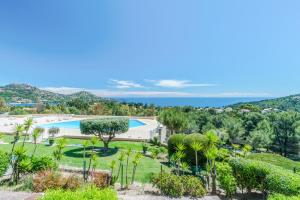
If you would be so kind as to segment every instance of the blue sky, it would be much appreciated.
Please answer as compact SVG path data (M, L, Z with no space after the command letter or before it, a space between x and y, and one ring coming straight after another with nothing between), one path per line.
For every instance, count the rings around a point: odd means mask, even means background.
M190 0L184 1L162 0L88 0L32 0L24 1L10 0L0 2L0 84L3 85L14 82L31 84L43 88L64 93L69 93L84 89L102 96L229 96L281 96L300 92L300 11L300 1L258 0L245 1L235 0Z

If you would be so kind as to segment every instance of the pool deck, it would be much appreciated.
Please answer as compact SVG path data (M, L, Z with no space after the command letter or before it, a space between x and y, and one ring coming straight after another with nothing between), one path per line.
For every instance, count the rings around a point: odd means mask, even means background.
M0 117L0 132L9 133L14 133L16 124L23 124L25 120L31 117L33 117L34 123L34 128L42 124L54 123L72 121L76 120L80 120L94 118L109 117L107 116L83 116L61 115L42 115L40 116L10 116ZM148 140L156 134L156 130L159 124L155 119L134 117L128 117L131 119L136 119L146 124L138 127L131 128L125 133L120 134L116 136L115 140L128 140L137 141ZM91 137L81 134L79 129L64 128L60 128L60 132L56 137L81 138L86 138ZM47 128L42 138L48 138Z

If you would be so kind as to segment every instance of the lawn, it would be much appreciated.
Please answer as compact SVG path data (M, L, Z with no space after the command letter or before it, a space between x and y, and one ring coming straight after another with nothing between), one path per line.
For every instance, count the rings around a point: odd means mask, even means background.
M135 152L142 152L142 143L138 142L133 142L117 141L115 142L111 142L109 146L110 148L107 153L98 153L99 160L99 164L97 166L98 169L109 169L110 163L114 160L118 161L117 159L121 151L125 151L130 148ZM144 183L149 182L151 173L159 173L162 165L159 161L148 157L143 157L140 162L137 169L136 176L136 181ZM64 150L64 154L62 159L59 164L67 166L82 167L83 159L83 147L66 147ZM36 156L52 156L52 153L55 148L44 144L39 144L36 152ZM82 144L83 140L77 139L68 139L67 141L69 145ZM12 145L10 144L0 144L0 150L10 152ZM25 147L29 156L32 153L34 148L34 145L30 143L26 143ZM14 137L5 135L1 140L5 142L11 142ZM132 168L132 164L130 159L129 171L129 175L131 176ZM101 143L100 140L96 147L103 147L102 141ZM20 138L19 143L15 146L21 145L23 138ZM163 165L163 169L168 170L166 166Z
M266 162L274 165L279 166L288 170L294 171L294 167L296 167L297 170L300 175L300 162L294 161L290 159L284 157L277 154L265 153L253 153L248 156L249 159L258 160Z

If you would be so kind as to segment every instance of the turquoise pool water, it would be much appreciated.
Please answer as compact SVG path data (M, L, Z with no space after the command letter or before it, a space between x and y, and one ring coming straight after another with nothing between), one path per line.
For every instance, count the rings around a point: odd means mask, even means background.
M74 121L72 121L62 122L52 123L39 125L40 127L47 128L55 127L62 128L79 129L80 127L80 121L78 120ZM133 128L143 126L146 124L138 120L132 119L130 119L129 122L129 128Z

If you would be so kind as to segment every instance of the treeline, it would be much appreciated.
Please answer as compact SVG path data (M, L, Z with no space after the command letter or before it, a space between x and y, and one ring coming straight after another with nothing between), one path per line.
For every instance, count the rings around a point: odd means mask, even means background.
M3 98L0 98L0 113L8 112L12 115L40 114L65 114L88 115L105 115L128 116L155 116L159 109L153 105L142 104L136 103L123 103L111 100L94 101L90 101L80 98L79 98L64 102L50 103L37 102L35 107L14 107L8 106Z
M285 157L292 156L296 156L299 154L300 130L300 113L291 111L273 112L262 114L261 111L254 109L250 110L242 109L234 109L229 111L217 109L201 109L177 108L170 108L160 111L158 120L168 128L169 134L180 133L190 134L191 133L204 133L210 130L215 130L225 146L234 147L241 145L249 144L257 151L271 151L279 153Z

